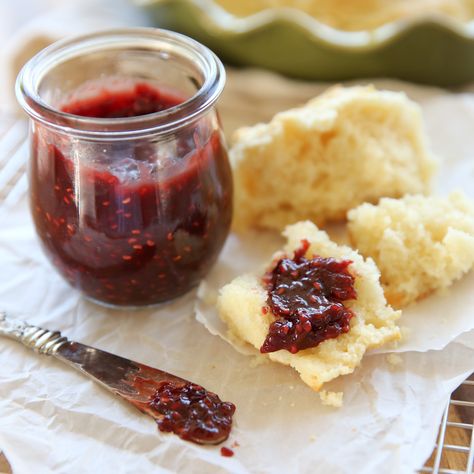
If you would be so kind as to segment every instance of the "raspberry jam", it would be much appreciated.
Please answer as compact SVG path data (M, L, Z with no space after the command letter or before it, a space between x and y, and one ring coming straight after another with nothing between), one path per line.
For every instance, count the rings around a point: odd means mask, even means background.
M350 319L355 315L350 309L344 306L343 302L357 297L354 285L354 278L348 270L351 261L313 256L310 260L304 257L310 245L307 240L303 240L301 248L295 251L293 259L283 258L263 277L268 292L267 305L276 319L270 326L268 334L260 350L263 354L283 349L293 353L316 346L325 340L336 337L350 330ZM268 307L263 307L263 313L268 312Z
M65 134L51 133L47 127L34 127L30 176L30 191L33 219L47 254L60 272L72 286L81 290L92 299L112 305L138 306L159 303L183 294L199 282L215 261L228 233L231 220L232 194L231 173L221 132L213 115L190 123L172 137L95 142L79 142ZM82 100L77 98L62 107L63 111L76 116L102 118L136 117L169 109L183 102L183 97L140 82L124 89L102 89Z
M128 88L118 92L105 89L101 90L100 94L91 96L86 99L80 99L72 100L67 104L61 107L61 111L71 114L85 117L106 118L119 118L140 116L165 110L182 103L184 99L175 94L163 93L145 82L131 84Z
M222 456L225 457L230 457L234 456L234 451L231 449L227 447L221 447L220 451Z
M219 443L228 438L232 424L232 417L235 411L235 405L229 402L222 402L218 396L198 385L192 383L174 384L170 382L166 382L159 387L150 403L150 407L161 415L157 420L158 428L164 432L172 432L185 440L201 443Z

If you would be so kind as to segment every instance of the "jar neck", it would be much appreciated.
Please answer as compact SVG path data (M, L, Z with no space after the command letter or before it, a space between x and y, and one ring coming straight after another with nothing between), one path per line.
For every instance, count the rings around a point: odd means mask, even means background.
M225 84L225 70L217 56L201 44L183 35L169 31L151 28L137 28L112 30L78 37L55 43L32 58L22 69L17 79L16 88L17 97L21 105L32 119L49 127L77 137L100 140L120 140L172 133L195 122L211 108L219 97ZM108 51L116 53L122 51L157 58L176 61L183 69L194 70L193 83L197 89L192 96L175 106L156 112L138 116L114 118L99 118L74 115L63 111L46 100L41 91L43 84L54 71L58 74L61 66L66 63L79 68L84 58L97 53L108 54Z

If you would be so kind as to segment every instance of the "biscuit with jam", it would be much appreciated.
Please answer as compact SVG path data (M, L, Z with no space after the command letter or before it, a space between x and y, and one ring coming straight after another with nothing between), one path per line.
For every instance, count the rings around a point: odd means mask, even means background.
M379 271L371 259L364 260L358 253L345 246L340 246L330 240L325 232L319 230L313 223L305 221L287 227L284 233L288 241L283 251L276 254L266 272L244 275L235 279L220 290L217 304L220 317L227 324L231 336L246 341L272 360L293 367L300 375L303 381L318 392L323 384L341 375L352 373L368 349L377 347L400 338L400 331L395 322L401 314L387 305L379 279Z

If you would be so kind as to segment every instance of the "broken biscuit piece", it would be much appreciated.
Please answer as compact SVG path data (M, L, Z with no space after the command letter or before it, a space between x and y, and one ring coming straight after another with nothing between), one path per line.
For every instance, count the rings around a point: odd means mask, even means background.
M401 199L382 198L378 205L364 204L348 212L350 238L354 245L364 256L371 257L376 263L381 273L381 280L387 300L394 306L400 308L424 297L437 290L449 287L452 283L474 267L474 203L460 192L456 192L447 197L407 196Z
M399 92L379 91L371 86L361 87L334 87L301 107L277 114L270 122L240 129L235 133L230 155L234 178L235 202L233 227L239 231L248 228L263 228L281 230L289 224L308 219L320 226L327 221L344 220L348 210L364 202L377 202L381 196L400 197L409 193L426 193L430 188L431 179L436 168L436 162L429 150L423 128L422 114L418 105Z
M287 227L284 234L288 241L283 251L276 253L267 271L259 274L249 274L238 277L220 290L217 305L221 319L227 323L230 334L252 345L262 353L262 357L293 367L300 375L303 381L318 392L323 384L341 375L352 373L368 349L377 347L400 338L400 331L395 322L401 314L387 305L379 279L379 271L371 259L364 260L357 252L345 246L340 246L330 240L326 233L319 230L313 223L305 221Z

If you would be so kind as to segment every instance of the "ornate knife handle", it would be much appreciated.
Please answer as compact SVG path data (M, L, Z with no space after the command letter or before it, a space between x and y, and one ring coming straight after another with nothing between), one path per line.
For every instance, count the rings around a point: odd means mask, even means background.
M47 355L54 355L60 347L69 342L67 338L62 336L59 331L49 331L36 326L30 325L23 321L14 319L8 318L5 312L0 311L0 335L6 336L19 342L36 352Z

